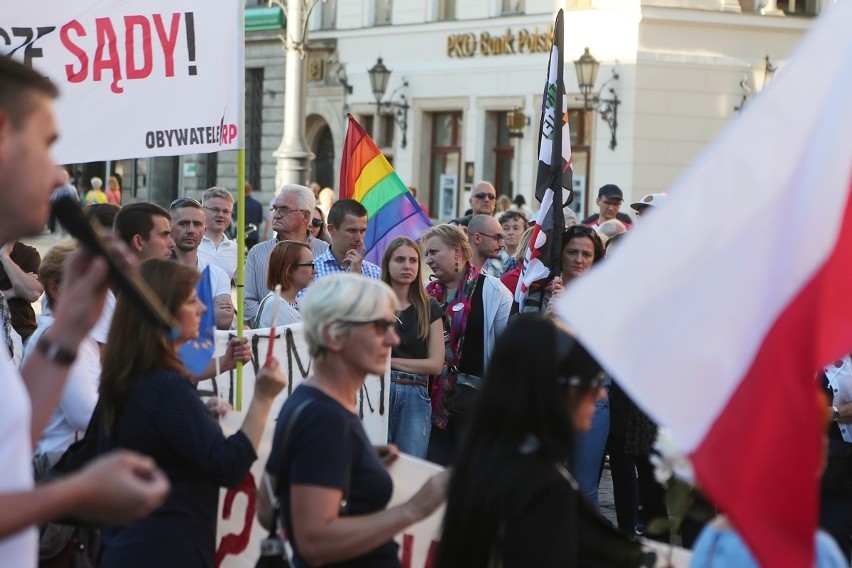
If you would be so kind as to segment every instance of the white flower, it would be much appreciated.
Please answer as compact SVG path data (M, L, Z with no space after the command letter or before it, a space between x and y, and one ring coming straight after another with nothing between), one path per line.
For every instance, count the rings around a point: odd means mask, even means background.
M677 443L674 434L670 429L661 427L658 431L657 438L653 447L656 452L651 454L650 460L654 467L654 475L659 484L666 484L673 476L689 484L694 484L694 472L689 459Z

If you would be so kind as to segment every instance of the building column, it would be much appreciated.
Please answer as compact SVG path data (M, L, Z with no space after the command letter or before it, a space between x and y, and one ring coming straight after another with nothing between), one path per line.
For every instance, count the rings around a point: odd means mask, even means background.
M303 0L287 1L286 17L287 23L285 49L286 53L283 138L280 145L273 155L276 157L276 191L285 184L306 184L310 169L310 163L314 156L308 149L305 138L305 96L306 86L305 63L306 47L304 34L306 18L310 14L305 14Z

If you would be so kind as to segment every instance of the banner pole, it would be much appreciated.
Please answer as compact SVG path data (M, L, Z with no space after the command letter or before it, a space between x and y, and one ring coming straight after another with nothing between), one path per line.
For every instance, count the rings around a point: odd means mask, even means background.
M237 3L241 12L239 19L241 23L240 30L243 51L240 63L239 78L241 86L240 104L239 113L240 121L238 134L239 140L237 155L237 202L239 206L237 210L237 270L235 276L236 280L237 298L236 315L237 313L236 330L237 338L243 339L245 267L245 139L245 78L244 74L245 64L245 0L241 0ZM243 364L240 360L236 363L236 388L235 407L237 411L242 411L243 379Z

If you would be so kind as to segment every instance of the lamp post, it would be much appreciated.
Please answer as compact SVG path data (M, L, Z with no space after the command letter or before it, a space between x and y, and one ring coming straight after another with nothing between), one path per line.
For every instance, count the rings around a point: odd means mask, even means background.
M376 99L377 114L375 124L378 124L378 118L383 114L392 114L396 123L400 128L402 135L400 147L405 149L407 145L407 114L410 107L404 94L399 92L404 88L409 87L406 79L402 78L402 84L390 94L387 101L382 100L386 92L392 71L385 66L380 56L375 65L368 70L372 91ZM399 93L399 101L394 101L394 96Z
M608 84L620 78L614 68L611 78L605 82L597 92L593 92L600 64L590 53L590 49L586 47L582 56L574 62L579 86L583 98L585 111L594 110L600 113L601 117L608 125L611 132L610 149L614 150L617 145L617 111L620 101L612 86L608 90L613 98L602 98L601 94Z

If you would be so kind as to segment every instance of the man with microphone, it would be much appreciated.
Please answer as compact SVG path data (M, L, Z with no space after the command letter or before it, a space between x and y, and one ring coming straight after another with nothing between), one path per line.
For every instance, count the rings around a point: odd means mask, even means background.
M152 460L131 452L116 452L92 462L80 472L58 481L34 487L32 472L32 449L61 397L71 363L75 360L79 344L97 320L103 306L108 284L106 260L92 256L81 250L69 260L62 279L62 300L54 309L55 324L41 336L32 355L19 372L0 348L0 462L0 557L6 566L35 567L37 562L37 524L65 516L74 515L94 522L125 523L144 515L160 505L169 490L168 481ZM52 101L58 94L57 89L47 78L7 57L0 57L0 198L4 205L0 210L0 243L40 234L49 216L51 192L64 183L64 176L51 158L50 147L58 135L53 116Z

